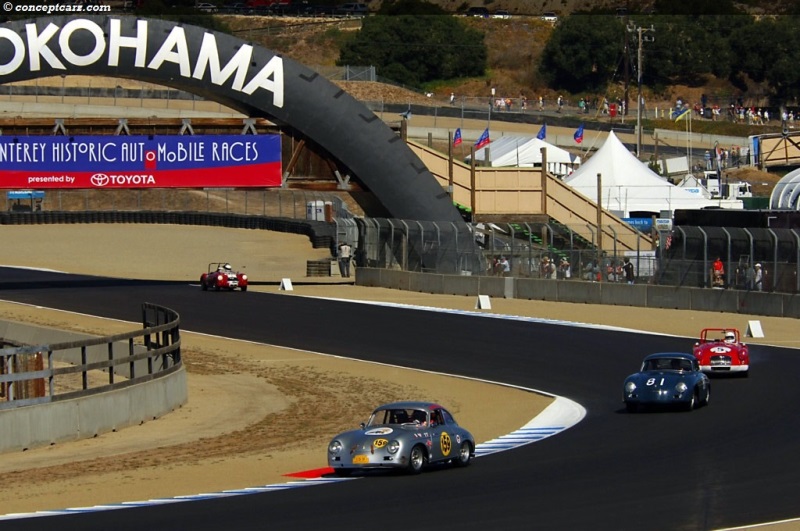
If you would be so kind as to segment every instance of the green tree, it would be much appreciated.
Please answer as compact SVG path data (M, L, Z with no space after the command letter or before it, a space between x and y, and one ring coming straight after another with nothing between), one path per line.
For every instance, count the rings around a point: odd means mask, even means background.
M623 42L625 32L622 19L613 16L601 15L573 15L564 18L554 30L544 49L539 69L539 73L550 86L576 92L587 91L602 91L609 82L622 72Z
M740 73L745 74L757 82L766 82L770 88L771 104L780 105L792 102L800 96L800 37L797 32L797 19L793 17L765 17L737 35L736 39L731 40L732 51L739 59Z
M466 77L479 77L484 75L487 62L487 53L483 33L468 27L458 18L448 15L435 15L429 16L407 15L387 16L379 14L365 18L361 29L354 38L343 45L337 65L374 65L379 76L419 88L426 82Z

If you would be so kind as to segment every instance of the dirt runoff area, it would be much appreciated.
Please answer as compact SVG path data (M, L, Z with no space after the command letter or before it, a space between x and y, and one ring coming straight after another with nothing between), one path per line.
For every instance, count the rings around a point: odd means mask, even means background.
M375 405L398 399L429 399L445 404L480 443L520 428L550 403L548 397L505 387L428 373L357 362L312 353L183 332L182 339L189 386L189 401L182 408L146 423L89 439L0 455L0 514L169 497L287 482L286 474L326 467L325 448L331 435L361 423ZM306 236L252 230L160 225L69 225L61 226L0 226L0 238L8 249L25 249L19 253L7 253L0 263L124 278L158 278L195 282L209 261L228 260L236 267L245 265L252 281L279 282L283 277L308 281L305 262L327 256L328 250L312 249ZM693 337L705 326L736 326L745 331L749 319L760 319L766 335L762 342L798 348L797 320L713 313L600 306L493 298L491 312L621 326ZM476 298L437 295L325 283L296 286L284 296L318 296L382 301L474 311ZM140 323L125 323L0 301L3 318L99 334L117 333L139 327ZM278 291L277 285L263 285L250 290ZM153 242L173 242L168 246L153 248Z
M183 359L188 373L189 401L185 406L158 419L93 438L0 455L0 514L5 514L177 496L288 482L287 474L327 467L326 448L330 437L363 421L377 404L404 399L434 400L445 405L482 442L520 428L551 402L551 398L519 390L469 380L342 359L325 355L183 332ZM305 276L306 259L316 259L329 252L312 249L307 236L221 228L225 238L208 237L216 228L159 226L0 226L0 237L8 247L26 251L3 259L3 264L131 278L171 278L194 282L211 259L247 263L250 279L268 281ZM2 318L101 335L139 329L139 325L0 301ZM183 241L186 252L167 252L152 247L152 241ZM317 286L335 291L354 286ZM106 252L115 241L119 252Z

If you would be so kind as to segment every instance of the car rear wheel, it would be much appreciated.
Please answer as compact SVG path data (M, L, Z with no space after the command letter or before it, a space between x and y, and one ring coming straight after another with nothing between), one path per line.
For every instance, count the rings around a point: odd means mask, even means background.
M636 413L638 410L638 404L634 402L627 402L625 403L627 412L632 413Z
M202 291L207 291L207 285L204 278L202 277L201 276L200 282Z
M425 462L425 451L421 445L415 445L411 450L407 467L408 472L412 474L418 474L421 472Z
M459 452L458 457L453 461L455 466L460 467L465 467L469 465L471 460L471 455L472 451L471 444L465 440L461 445Z
M242 286L241 289L242 292L247 291L247 286Z

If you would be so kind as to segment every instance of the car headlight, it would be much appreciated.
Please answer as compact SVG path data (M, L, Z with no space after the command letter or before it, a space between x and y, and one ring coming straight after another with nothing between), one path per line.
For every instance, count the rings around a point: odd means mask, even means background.
M626 393L631 393L635 391L637 387L635 383L632 381L626 382L625 389Z
M677 392L682 393L684 393L688 389L687 385L683 382L679 382L676 386L675 388Z
M391 454L394 454L398 452L400 448L400 443L396 440L391 440L386 447L387 452Z
M328 451L331 454L338 454L342 449L342 445L340 441L336 440L334 440L329 444Z
M242 280L247 280L247 278L248 278L246 274L242 274L241 276Z
M221 274L217 276L217 280L220 281L223 279L223 274L222 276Z

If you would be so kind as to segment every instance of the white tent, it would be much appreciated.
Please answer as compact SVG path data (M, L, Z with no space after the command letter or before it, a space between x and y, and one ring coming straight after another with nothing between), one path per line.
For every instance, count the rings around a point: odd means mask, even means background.
M718 206L716 202L707 199L671 184L650 169L630 152L612 131L601 148L563 182L593 201L597 202L597 175L601 174L602 188L602 205L605 209L619 213L623 217L641 217L644 213L658 215L663 211L672 211L680 209L698 209Z
M554 145L534 137L504 136L493 141L487 146L476 151L475 155L476 161L486 162L487 154L490 160L490 166L495 167L517 166L522 167L540 167L542 162L541 149L545 148L547 156L548 172L558 176L566 175L580 164L580 157ZM465 161L470 162L469 155Z

